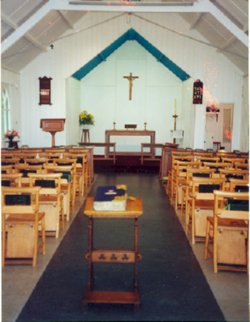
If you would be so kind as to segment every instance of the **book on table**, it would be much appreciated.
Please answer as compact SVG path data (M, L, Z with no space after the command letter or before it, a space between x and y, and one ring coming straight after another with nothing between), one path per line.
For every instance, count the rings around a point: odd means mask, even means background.
M95 210L100 211L122 211L126 210L127 198L127 186L123 184L122 184L117 185L101 186L97 187L97 189L96 194L94 198L94 202L93 206Z

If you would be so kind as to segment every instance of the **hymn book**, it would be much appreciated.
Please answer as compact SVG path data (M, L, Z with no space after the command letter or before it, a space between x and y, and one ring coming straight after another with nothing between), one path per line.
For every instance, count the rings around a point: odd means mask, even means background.
M127 197L127 186L123 184L118 185L104 186L99 186L97 189L93 204L94 210L99 211L125 211L126 209Z

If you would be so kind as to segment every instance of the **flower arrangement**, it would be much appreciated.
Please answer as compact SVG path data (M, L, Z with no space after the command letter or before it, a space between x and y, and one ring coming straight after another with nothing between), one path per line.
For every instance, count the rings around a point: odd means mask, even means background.
M216 105L212 104L209 106L210 105L206 106L206 112L220 112L220 110Z
M94 116L86 111L85 109L84 111L82 111L79 115L79 124L82 125L94 125L95 119L94 121Z
M5 132L5 137L9 139L9 140L13 140L14 137L19 137L19 133L15 130L14 129L12 130L7 130L6 134Z

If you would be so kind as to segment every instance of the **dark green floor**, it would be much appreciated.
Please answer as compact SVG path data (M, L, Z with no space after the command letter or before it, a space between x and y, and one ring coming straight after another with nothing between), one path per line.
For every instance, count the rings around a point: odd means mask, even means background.
M87 285L87 264L84 258L87 247L87 219L81 212L76 217L62 242L23 309L17 321L49 321L53 322L60 321L223 321L224 317L210 289L174 212L168 201L157 174L99 174L91 192L94 196L96 187L100 185L127 184L129 195L141 197L143 200L144 214L139 220L139 249L144 259L139 263L139 282L142 305L136 310L130 305L98 304L86 306L82 306L82 297ZM126 220L103 220L95 222L95 247L103 247L124 248L131 247L133 236L133 222ZM101 289L118 290L129 290L132 286L132 265L95 264L96 287Z

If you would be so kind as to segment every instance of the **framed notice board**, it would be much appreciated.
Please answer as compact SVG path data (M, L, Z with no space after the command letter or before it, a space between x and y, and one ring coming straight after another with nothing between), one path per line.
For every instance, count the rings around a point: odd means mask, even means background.
M52 105L51 100L51 82L52 78L44 77L43 78L39 77L39 105Z
M196 80L193 85L193 104L202 104L203 96L203 82L199 81L201 80Z

